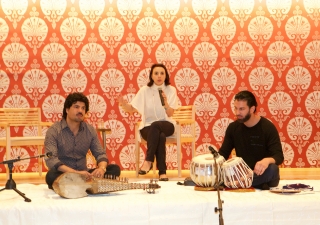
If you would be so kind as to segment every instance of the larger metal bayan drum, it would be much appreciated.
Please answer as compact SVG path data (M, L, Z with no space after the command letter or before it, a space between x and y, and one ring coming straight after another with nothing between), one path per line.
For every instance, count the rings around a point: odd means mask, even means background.
M212 154L202 154L204 155L199 155L193 158L190 167L190 176L194 183L195 183L199 186L204 187L214 187L216 182L215 167L215 161ZM224 161L225 161L224 157L223 157L219 155L216 159L218 171L217 170L218 179L218 183L219 185L223 182L222 171L221 167Z

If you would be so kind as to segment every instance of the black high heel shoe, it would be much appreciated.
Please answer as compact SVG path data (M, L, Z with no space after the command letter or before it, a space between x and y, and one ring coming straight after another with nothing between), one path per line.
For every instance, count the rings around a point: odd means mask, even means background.
M160 178L160 174L159 177L159 181L169 181L169 178L167 177Z
M146 175L153 167L153 163L151 163L150 168L148 171L142 170L140 168L138 173L141 175Z

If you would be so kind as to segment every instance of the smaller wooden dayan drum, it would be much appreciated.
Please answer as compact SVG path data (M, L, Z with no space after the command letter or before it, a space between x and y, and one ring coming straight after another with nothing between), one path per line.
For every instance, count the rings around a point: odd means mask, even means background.
M235 157L225 161L222 165L222 169L223 179L224 185L230 188L247 188L251 187L253 179L253 172L251 169L244 161L241 157Z

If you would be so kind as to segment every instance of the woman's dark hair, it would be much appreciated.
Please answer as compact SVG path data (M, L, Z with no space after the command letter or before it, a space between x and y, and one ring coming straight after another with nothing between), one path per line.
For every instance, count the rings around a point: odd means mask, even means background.
M256 112L256 109L258 105L255 97L250 91L245 90L240 92L235 95L234 100L236 100L247 101L247 105L248 105L250 109L253 106L255 106L255 108L254 112Z
M149 81L147 85L147 86L151 87L152 86L154 82L152 78L152 74L155 67L160 67L164 68L166 76L166 77L164 82L166 86L169 85L170 85L169 77L169 73L168 73L167 69L164 64L153 64L150 71L149 77Z
M68 109L75 103L79 101L85 103L85 112L87 113L89 110L89 103L88 98L82 93L76 92L68 95L65 101L63 111L63 118L66 119L67 114L66 109Z

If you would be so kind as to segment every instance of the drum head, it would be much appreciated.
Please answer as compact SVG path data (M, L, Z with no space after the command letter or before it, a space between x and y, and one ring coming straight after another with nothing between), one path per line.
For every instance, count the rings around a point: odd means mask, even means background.
M225 167L231 166L235 166L240 164L244 162L242 158L240 157L233 157L235 158L231 158L224 162L222 166L222 168Z
M201 154L203 155L199 155L193 158L192 161L194 163L206 164L210 164L215 163L215 161L212 154ZM225 161L223 157L219 155L220 156L216 158L216 160L218 164L223 162Z

